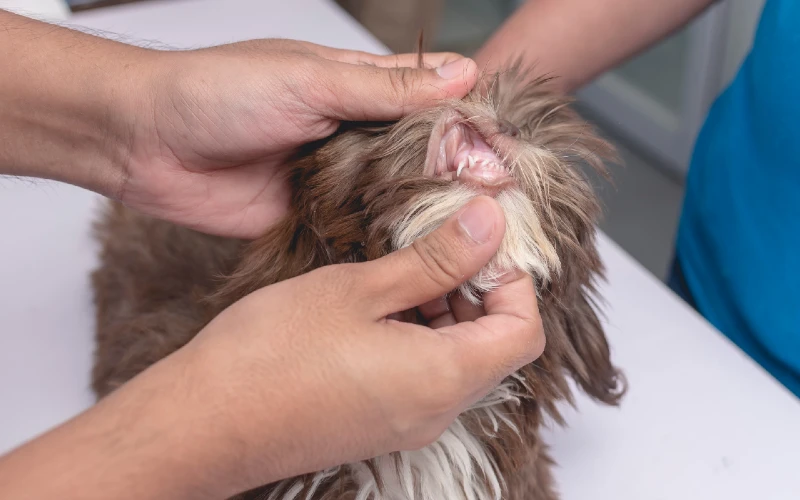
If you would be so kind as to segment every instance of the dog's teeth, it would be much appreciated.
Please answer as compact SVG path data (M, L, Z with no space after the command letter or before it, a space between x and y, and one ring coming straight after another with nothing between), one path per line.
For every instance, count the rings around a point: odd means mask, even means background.
M475 166L476 162L475 158L470 155L469 157L468 155L469 168L473 168Z
M457 168L456 177L459 177L461 173L466 164L466 161L462 159Z

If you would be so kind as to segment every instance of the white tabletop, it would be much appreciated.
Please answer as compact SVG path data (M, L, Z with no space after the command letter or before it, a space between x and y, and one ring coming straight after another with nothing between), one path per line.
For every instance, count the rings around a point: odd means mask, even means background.
M608 303L606 324L616 363L625 371L632 386L620 409L601 408L582 396L578 399L579 412L568 411L568 429L553 429L547 435L560 466L555 473L565 500L603 499L626 500L673 499L776 500L800 498L800 403L679 300L603 234L600 248L608 269L609 283L601 288ZM0 453L85 409L93 400L88 388L93 344L93 312L88 276L97 259L88 231L98 198L72 186L0 178L0 375ZM70 22L139 39L155 40L177 47L195 47L259 37L293 37L338 47L383 52L387 50L343 12L325 0L177 0L128 5L75 16Z

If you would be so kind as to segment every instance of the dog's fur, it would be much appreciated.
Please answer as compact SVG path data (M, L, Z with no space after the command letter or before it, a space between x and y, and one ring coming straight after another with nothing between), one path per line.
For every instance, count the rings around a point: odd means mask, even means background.
M242 494L240 498L338 500L551 500L557 498L550 470L552 462L538 434L546 416L561 423L557 403L572 399L568 376L595 400L615 405L623 392L623 380L611 362L608 345L594 304L595 282L603 270L595 246L595 223L600 211L595 196L581 173L581 162L605 171L602 162L614 153L569 107L569 100L549 91L547 79L532 80L518 66L484 79L464 100L450 100L387 125L348 124L333 137L305 149L291 165L290 180L294 195L289 214L253 243L212 237L131 212L118 204L111 204L96 228L102 245L101 266L93 275L97 309L97 347L92 385L100 398L160 359L186 344L214 315L249 292L329 264L376 259L430 232L478 193L467 185L445 178L422 175L438 145L430 139L448 115L488 140L519 186L495 193L507 216L507 235L494 261L459 291L474 301L494 286L498 270L512 266L523 269L535 277L547 344L544 355L509 378L482 402L465 412L434 444L415 452L397 453L281 482Z

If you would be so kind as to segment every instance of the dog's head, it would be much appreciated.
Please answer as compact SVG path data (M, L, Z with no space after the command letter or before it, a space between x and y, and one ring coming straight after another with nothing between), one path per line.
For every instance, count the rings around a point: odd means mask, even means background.
M329 264L372 260L409 244L432 231L474 197L485 194L495 197L506 213L506 235L497 256L475 277L457 291L474 302L495 286L499 271L515 267L529 273L536 281L547 344L543 356L503 384L506 395L522 396L521 406L507 412L515 427L538 426L543 410L558 420L557 401L570 399L569 376L593 398L614 405L622 393L622 383L610 360L608 345L592 299L595 282L603 273L595 245L595 224L600 212L596 197L581 171L584 164L604 172L603 160L613 156L613 151L569 106L570 100L548 90L547 79L531 79L515 65L508 70L482 79L465 99L444 101L390 124L347 124L333 137L310 147L293 164L290 174L295 193L289 216L249 247L242 264L220 293L228 303L258 288ZM510 440L494 448L494 461L514 460L514 448ZM508 397L499 399L501 405L511 404Z

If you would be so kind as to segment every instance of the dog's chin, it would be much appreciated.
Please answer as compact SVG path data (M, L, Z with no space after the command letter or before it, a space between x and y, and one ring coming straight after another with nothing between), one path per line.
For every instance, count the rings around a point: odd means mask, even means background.
M560 260L553 245L547 238L540 222L540 214L527 194L514 183L509 182L507 187L494 191L492 195L504 211L506 227L504 237L497 252L490 262L476 275L459 287L457 291L474 304L480 304L484 293L494 290L508 271L520 270L534 277L539 284L546 284L552 276L560 272ZM412 199L402 216L398 218L391 229L393 246L395 250L408 246L417 239L433 232L460 209L477 197L488 193L480 184L454 182L424 191Z

